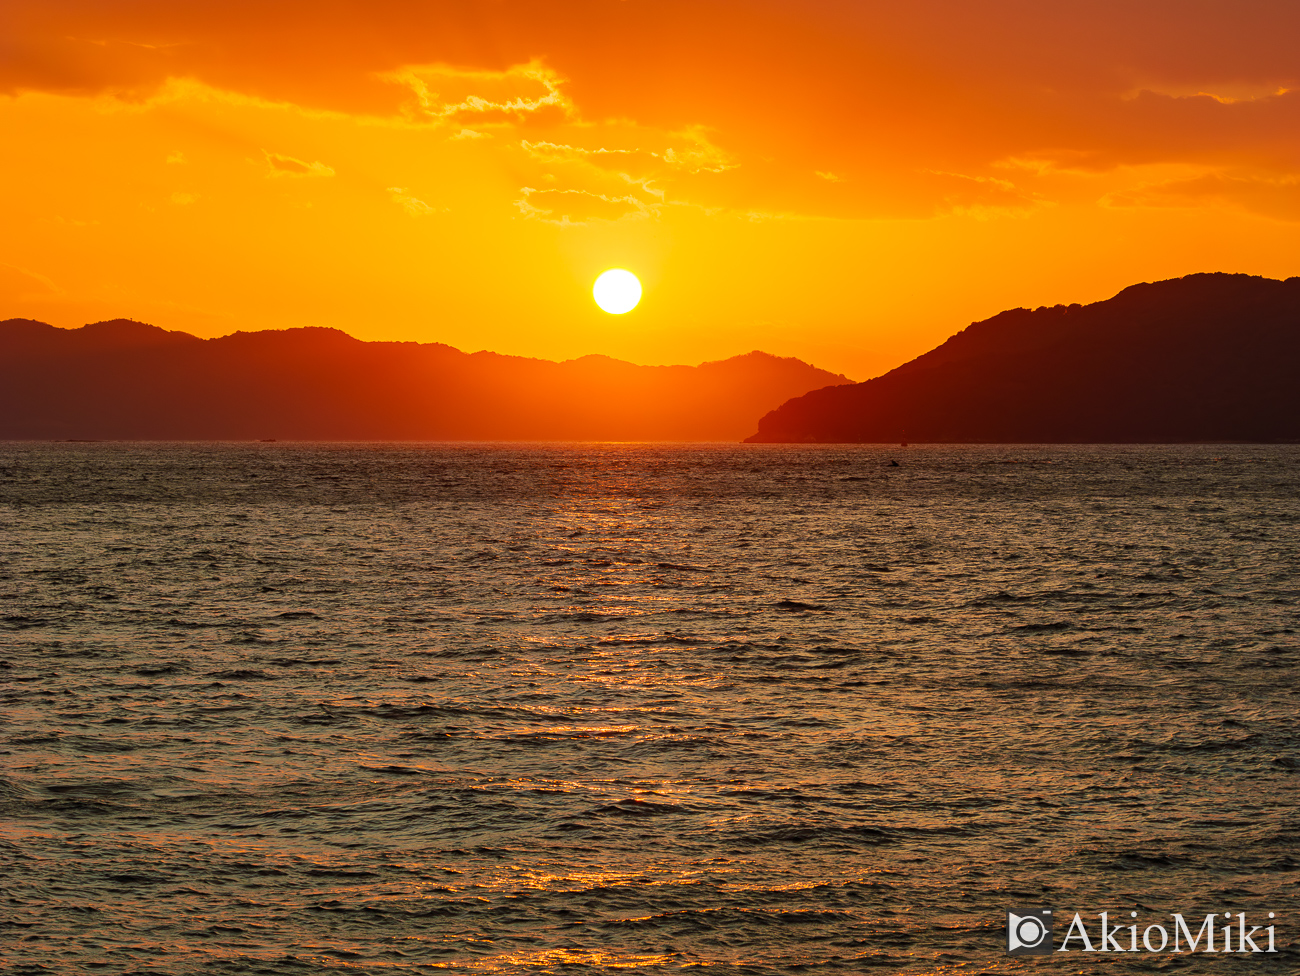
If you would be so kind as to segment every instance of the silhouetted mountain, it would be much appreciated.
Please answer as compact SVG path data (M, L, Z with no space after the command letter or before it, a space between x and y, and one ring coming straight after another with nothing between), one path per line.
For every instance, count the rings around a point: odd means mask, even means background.
M560 363L480 352L471 355L442 344L363 342L334 329L310 328L237 334L208 340L127 320L101 322L71 331L16 318L0 323L0 439L584 440L738 440L753 429L754 419L792 396L848 379L794 360L757 352L699 366L644 367L596 355Z
M751 442L940 442L1031 443L1265 441L1300 441L1300 277L1282 281L1234 274L1199 274L1127 288L1111 299L1093 304L1016 309L972 325L927 354L868 382L818 390L798 397L762 418Z

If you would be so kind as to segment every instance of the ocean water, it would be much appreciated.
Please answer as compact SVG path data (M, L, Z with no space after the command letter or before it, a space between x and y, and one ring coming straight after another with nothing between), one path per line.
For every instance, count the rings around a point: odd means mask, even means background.
M1300 639L1300 447L895 447L6 444L0 446L0 965L11 973L347 973L470 972L963 973L1300 971ZM1276 927L1276 953L1238 956L1127 953L1006 956L1005 911L1026 906L1071 913L1145 925L1230 911Z

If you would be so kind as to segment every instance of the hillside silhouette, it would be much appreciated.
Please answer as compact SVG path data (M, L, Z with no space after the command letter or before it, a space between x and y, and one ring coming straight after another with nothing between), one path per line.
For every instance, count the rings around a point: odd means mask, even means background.
M751 431L756 418L793 396L848 379L801 362L757 352L699 366L639 366L597 355L559 363L483 352L468 354L442 344L363 342L335 329L310 328L240 333L208 340L128 320L113 320L68 330L29 320L0 321L0 439L331 440L738 440Z
M1238 274L1201 274L1129 287L1111 299L1091 304L1011 310L972 325L929 352L877 378L861 383L822 389L797 397L762 418L750 443L813 442L1049 443L1270 442L1300 441L1300 277L1281 281Z

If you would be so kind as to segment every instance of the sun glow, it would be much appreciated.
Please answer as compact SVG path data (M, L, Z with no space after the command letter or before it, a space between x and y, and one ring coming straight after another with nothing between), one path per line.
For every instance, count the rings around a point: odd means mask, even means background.
M610 314L623 314L635 308L641 299L642 287L638 278L631 272L621 269L612 269L604 272L597 278L593 287L593 298L601 309Z

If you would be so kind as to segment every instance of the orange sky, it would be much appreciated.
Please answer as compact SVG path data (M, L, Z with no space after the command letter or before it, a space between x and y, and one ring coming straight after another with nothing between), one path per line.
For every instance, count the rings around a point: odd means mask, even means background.
M1097 301L1134 282L1218 269L1284 277L1300 273L1300 8L1292 2L1035 2L687 0L265 2L7 0L0 12L0 213L0 318L24 316L67 327L121 315L209 337L239 330L326 324L366 339L409 339L558 359L597 351L642 363L697 362L760 348L864 379L924 351L961 327L1011 306ZM633 269L646 284L642 306L624 317L602 314L589 297L594 276L611 265Z

